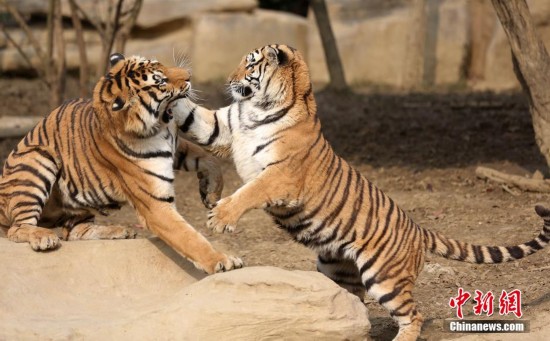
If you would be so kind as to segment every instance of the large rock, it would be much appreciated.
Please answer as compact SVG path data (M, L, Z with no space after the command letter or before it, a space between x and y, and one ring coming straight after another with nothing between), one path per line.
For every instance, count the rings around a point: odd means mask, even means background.
M143 6L137 20L136 25L143 28L147 28L179 19L185 18L189 18L198 14L209 12L238 12L240 11L249 12L257 7L257 0L203 0L199 1L193 0L144 0Z
M274 43L283 43L295 47L307 56L307 28L306 19L298 16L282 12L265 10L257 10L252 13L230 13L208 14L202 15L194 22L192 52L192 60L194 79L200 81L216 81L225 80L237 66L244 55L255 48Z
M0 237L0 256L4 261L0 271L0 339L53 339L216 340L284 339L289 340L333 340L337 339L362 340L366 338L370 327L365 306L361 301L319 273L300 271L288 271L271 267L254 267L206 277L158 239L65 242L59 250L47 253L35 253L25 244L15 244Z

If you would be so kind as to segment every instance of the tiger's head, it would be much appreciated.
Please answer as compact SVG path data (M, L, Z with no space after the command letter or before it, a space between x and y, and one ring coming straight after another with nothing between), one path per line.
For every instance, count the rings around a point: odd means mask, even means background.
M102 77L95 87L93 97L94 108L106 121L107 127L115 129L119 133L128 133L142 138L152 136L159 132L161 127L171 121L172 117L170 110L166 110L168 105L179 98L186 97L191 87L189 70L177 67L167 67L156 61L137 56L126 58L121 54L116 53L110 56L110 68L106 75Z
M232 97L237 101L251 100L257 105L266 109L272 108L285 102L289 99L307 93L311 88L308 68L301 54L295 49L287 45L273 44L256 49L244 56L238 67L230 76L228 80Z

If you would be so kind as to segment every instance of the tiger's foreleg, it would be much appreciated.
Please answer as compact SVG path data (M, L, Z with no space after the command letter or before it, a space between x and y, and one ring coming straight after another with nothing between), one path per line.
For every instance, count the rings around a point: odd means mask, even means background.
M139 217L147 228L158 236L180 254L188 259L198 268L210 274L241 268L243 264L242 260L236 257L227 255L216 250L213 247L204 236L194 229L177 211L174 205L170 203L153 200L144 201L144 197L134 202Z
M33 250L38 251L42 251L57 248L60 244L60 240L53 230L30 224L20 223L11 226L7 234L8 239L16 243L28 242Z
M195 171L199 180L199 190L202 202L208 208L213 208L216 202L220 199L223 188L223 177L219 163L215 157L209 154L202 148L184 139L180 139L174 161L174 169L183 169L186 171Z
M234 193L231 196L224 198L217 202L216 206L209 212L207 226L214 231L218 233L229 232L233 232L241 216L251 209L261 208L265 208L272 205L283 205L287 203L294 205L298 205L296 198L296 187L291 179L276 169L270 167L263 171L258 177L242 186Z

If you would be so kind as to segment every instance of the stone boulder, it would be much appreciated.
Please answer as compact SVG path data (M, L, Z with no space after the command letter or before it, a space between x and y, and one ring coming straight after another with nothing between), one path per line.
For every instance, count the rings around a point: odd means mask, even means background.
M0 286L0 339L124 339L145 340L158 339L181 340L250 340L254 339L319 340L365 340L370 327L366 308L361 301L319 273L302 271L288 271L272 267L253 267L210 276L205 276L158 239L65 242L59 250L46 253L35 253L27 244L16 244L0 237L0 256L4 261L0 274L3 279Z
M188 19L198 14L210 12L249 12L257 7L257 0L203 0L199 1L193 0L144 0L143 6L136 23L137 26L143 28L149 28L163 23L167 23L179 19L186 18Z

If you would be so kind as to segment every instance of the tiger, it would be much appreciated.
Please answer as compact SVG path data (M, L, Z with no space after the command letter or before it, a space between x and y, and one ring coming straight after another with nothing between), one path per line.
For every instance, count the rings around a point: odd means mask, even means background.
M141 224L159 237L198 268L209 274L243 267L242 260L215 250L208 240L191 226L175 209L174 168L198 172L201 197L207 208L220 198L223 182L217 161L199 146L178 137L176 123L166 109L171 102L189 95L191 87L189 70L182 68L165 66L157 61L138 56L129 57L117 53L110 55L110 69L95 85L91 99L76 99L67 101L42 119L18 144L6 159L0 181L0 226L9 240L29 244L36 251L54 250L60 246L60 240L115 239L133 238L137 234L129 227L94 224L96 214L105 215L127 203L133 207ZM56 234L52 227L62 227L61 237Z
M362 298L366 292L386 308L399 327L395 340L416 340L420 334L423 318L412 295L413 286L423 266L427 251L446 258L473 263L500 263L519 259L538 251L548 244L550 233L550 210L540 205L535 206L536 213L544 220L542 230L537 237L525 243L508 247L475 245L452 239L419 226L389 197L342 158L337 155L323 135L307 66L300 52L290 46L274 44L255 49L246 55L228 79L233 103L218 110L208 110L187 99L181 99L173 103L169 109L178 122L182 134L208 150L223 156L231 156L244 185L231 195L220 200L209 213L207 225L216 232L233 232L241 216L252 209L262 208L272 217L277 225L288 232L295 240L317 252L317 269L342 286Z

